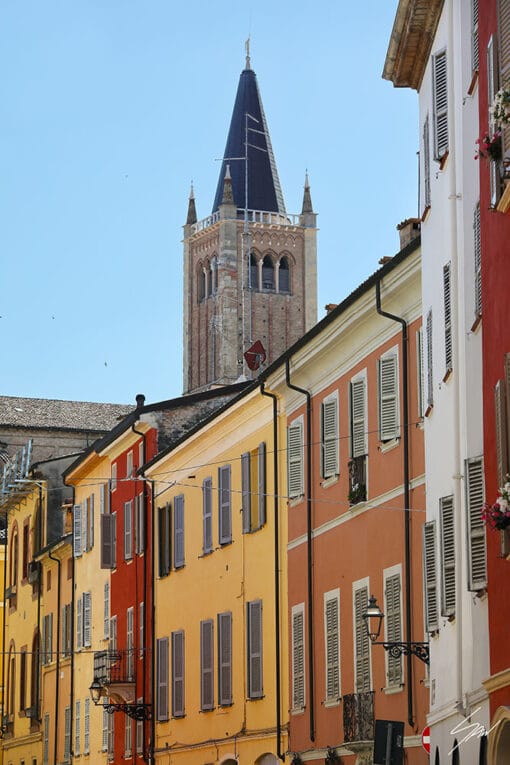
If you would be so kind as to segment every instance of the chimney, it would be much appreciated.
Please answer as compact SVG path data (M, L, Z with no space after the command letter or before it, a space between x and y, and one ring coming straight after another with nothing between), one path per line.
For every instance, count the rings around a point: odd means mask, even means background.
M421 222L420 218L409 218L397 225L397 230L399 231L400 243L400 250L404 249L410 242L420 235Z
M145 398L144 394L138 394L137 393L136 398L137 409L141 409L144 406L145 402Z

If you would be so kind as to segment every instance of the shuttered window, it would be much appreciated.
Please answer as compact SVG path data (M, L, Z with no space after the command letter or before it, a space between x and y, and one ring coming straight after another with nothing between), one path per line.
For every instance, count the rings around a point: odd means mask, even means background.
M479 591L485 588L487 584L486 555L486 541L485 530L481 514L484 498L483 462L480 457L466 461L465 467L466 483L466 501L467 515L466 524L468 536L468 590L473 591Z
M71 740L71 710L70 706L65 708L64 719L65 724L64 731L64 762L66 763L70 762Z
M211 477L204 479L202 487L203 513L203 555L212 552L213 546L212 512L212 480Z
M91 592L85 592L82 597L83 607L83 647L90 647L91 645L92 616L91 611L92 605Z
M292 709L296 711L303 709L305 706L305 653L304 612L304 604L292 608Z
M135 552L139 554L143 553L145 549L145 521L144 494L142 493L135 497Z
M366 586L362 586L354 591L354 609L355 631L355 689L357 693L365 692L371 690L370 663L370 654L369 637L366 630L365 621L362 615L366 612L368 604L368 590Z
M433 339L432 334L433 330L432 317L432 310L430 309L427 315L426 324L426 347L427 355L426 359L427 369L427 407L432 407L434 402L433 391Z
M143 748L144 740L143 742L144 734L144 719L140 720L136 720L135 739L136 753L140 755L143 754ZM143 704L143 697L137 697L137 704Z
M214 621L212 619L200 621L200 646L201 686L201 711L213 710L214 705Z
M220 706L224 706L232 704L232 615L229 611L218 615L218 702Z
M100 516L101 522L101 569L112 569L116 567L116 513L104 514Z
M400 573L395 573L387 577L385 581L385 620L386 640L389 642L402 642L402 620L401 597L401 578ZM402 656L394 657L388 651L386 655L387 669L387 684L389 687L394 686L400 686L402 683Z
M72 641L72 619L71 604L63 605L62 612L62 647L63 659L71 655Z
M42 644L41 648L42 658L42 664L45 665L51 663L53 659L53 613L51 612L43 617Z
M396 353L392 352L379 359L379 437L381 441L389 441L399 437L399 399L398 395L399 391L398 380L398 361Z
M74 755L77 756L81 754L80 747L80 726L81 722L80 718L81 714L81 703L79 699L75 703L75 734Z
M95 510L94 509L95 502L93 493L89 499L89 550L93 548L94 544L94 520L95 522L94 514Z
M494 98L499 86L499 75L497 44L495 36L493 34L489 40L486 53L487 69L487 92L489 109L493 102ZM496 206L500 196L500 181L498 167L496 162L490 161L489 166L490 194L490 199L492 208ZM492 135L496 127L491 112L489 111L488 118L489 134Z
M471 4L472 30L472 68L473 72L478 71L479 65L479 52L478 29L478 0L472 0Z
M126 668L128 681L132 681L134 678L134 607L127 608L126 617L126 645L127 649L126 662Z
M448 94L447 71L447 56L446 49L432 56L433 100L434 138L434 159L440 161L448 151Z
M111 490L112 492L116 490L117 488L117 463L113 463L111 466Z
M338 702L340 698L340 644L339 621L339 611L340 607L338 591L324 594L324 620L325 642L326 665L325 688L326 694L325 701L331 703Z
M440 521L441 543L441 571L442 591L441 612L442 616L454 616L456 605L456 594L455 590L456 582L455 559L455 538L454 509L453 496L440 498Z
M173 526L174 532L174 567L177 569L183 567L185 563L184 530L184 495L180 495L174 498L174 522Z
M339 443L338 408L338 397L335 395L324 400L321 404L321 476L325 479L338 475L339 471L338 447Z
M145 607L144 602L140 602L138 610L138 619L139 627L138 625L139 641L139 658L143 658L145 650Z
M184 676L185 666L184 643L184 631L180 630L172 633L172 717L181 717L185 715L184 698Z
M102 724L102 738L101 751L106 752L108 748L108 728L109 718L113 716L110 715L106 709L103 709Z
M73 549L74 557L80 557L82 554L82 509L81 505L74 505L73 512Z
M419 417L423 417L425 412L425 395L424 372L424 353L423 330L421 327L416 334L417 366L417 387L418 413Z
M114 760L114 731L115 727L114 722L114 714L108 714L107 727L108 725L107 740L108 741L107 746L108 760Z
M89 498L85 498L82 505L81 524L82 546L82 551L85 552L89 549L88 542L88 536L89 514Z
M241 454L242 507L242 523L243 533L247 533L251 531L251 456L249 452Z
M89 754L90 750L90 698L86 698L84 701L84 754Z
M453 365L452 330L451 292L451 264L449 263L443 267L443 287L444 309L444 332L445 354L445 366L446 372L452 371Z
M124 560L130 560L133 556L133 501L124 502Z
M219 467L218 474L218 499L219 521L219 541L220 545L227 544L232 541L231 508L231 470L230 465Z
M266 446L265 441L259 444L257 452L258 482L258 519L257 528L261 528L266 523L266 503L267 499L266 494L267 490L266 483Z
M126 715L124 719L124 754L125 758L131 758L132 754L132 732L133 720Z
M496 453L497 461L498 486L503 486L505 482L505 478L508 472L508 451L507 428L507 398L505 380L498 380L494 390L495 406Z
M500 66L499 81L501 86L509 87L510 79L510 3L506 0L498 0L498 6L499 62ZM504 155L507 156L510 149L510 123L501 124L503 147Z
M103 626L103 637L105 640L109 638L110 611L110 583L108 582L104 584L104 603Z
M49 765L49 735L50 717L48 713L44 714L43 733L43 765Z
M435 521L431 521L424 524L423 531L423 559L425 602L425 621L427 633L437 632L438 626L437 578L436 553L436 538Z
M424 172L424 200L426 208L430 207L431 203L430 171L430 133L429 116L427 113L423 128L423 150Z
M248 638L247 643L247 668L248 690L248 698L253 699L262 698L263 694L263 671L262 648L262 600L249 602L247 605L247 634Z
M368 450L367 445L366 397L366 385L364 377L350 382L350 402L351 424L351 457L365 456Z
M157 639L157 720L160 721L168 720L168 715L169 709L168 702L169 656L169 644L168 637Z
M303 424L301 420L297 420L288 427L287 432L287 456L288 478L288 491L290 499L302 496L304 492L303 447Z
M110 512L109 501L109 483L105 483L100 485L99 489L100 495L100 514L108 513Z
M110 651L116 652L117 648L117 616L113 615L110 619L110 647L109 645Z
M481 248L480 225L480 204L478 203L475 208L474 212L473 223L474 251L474 302L475 316L481 316L482 312L482 295L481 272Z
M76 645L78 650L82 649L83 643L83 601L82 597L77 598L76 633Z
M168 503L166 506L158 509L159 552L159 576L162 577L167 575L170 571L170 551L171 529L171 521L170 506Z

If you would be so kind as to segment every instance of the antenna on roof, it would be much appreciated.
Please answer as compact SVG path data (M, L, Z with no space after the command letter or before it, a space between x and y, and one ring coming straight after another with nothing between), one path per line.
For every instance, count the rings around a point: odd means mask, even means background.
M245 46L246 60L245 69L250 71L251 67L250 54L250 36L249 34L247 41L246 39Z

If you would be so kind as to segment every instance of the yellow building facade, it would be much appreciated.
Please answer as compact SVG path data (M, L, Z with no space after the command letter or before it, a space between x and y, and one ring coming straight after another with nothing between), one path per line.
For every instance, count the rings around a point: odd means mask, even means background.
M260 386L233 403L146 466L145 476L154 482L154 557L155 561L154 708L153 712L154 760L166 765L240 762L271 765L287 750L288 707L287 668L286 502L279 500L285 493L286 478L281 467L275 471L275 458L286 434L276 400L262 394Z

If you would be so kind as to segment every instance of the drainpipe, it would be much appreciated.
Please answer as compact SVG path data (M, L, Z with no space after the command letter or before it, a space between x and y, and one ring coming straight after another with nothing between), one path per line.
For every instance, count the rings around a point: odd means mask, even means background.
M291 383L290 378L290 361L287 357L285 370L287 386L292 389L305 395L307 400L306 417L306 476L307 530L307 586L308 592L307 603L308 639L309 649L308 653L309 679L309 695L310 699L309 712L310 741L315 742L315 721L314 708L315 702L314 655L313 614L313 561L312 538L312 429L312 408L310 392Z
M55 688L55 712L54 735L54 753L55 761L57 761L58 731L59 692L60 648L60 622L61 600L61 561L58 557L54 557L49 550L48 557L57 563L58 569L57 592L57 614L56 627L57 631L56 638L56 664L55 669L56 673Z
M71 644L70 683L70 742L69 747L71 753L72 751L72 740L74 705L75 676L74 678L75 662L76 634L75 611L76 599L75 592L76 580L74 538L74 515L75 493L75 486L72 487L73 497L73 519L72 526L73 532L72 543L72 583L71 588L72 592L71 605ZM110 502L111 497L109 497L109 508Z
M2 719L5 714L5 683L6 679L5 668L5 657L6 651L5 647L6 625L6 612L8 607L6 598L7 580L7 566L8 544L8 533L7 512L5 515L5 538L4 561L4 575L3 612L2 635L2 644L3 648L2 655L2 688L1 699ZM0 730L3 730L4 720L1 720Z
M42 575L38 585L37 596L37 629L39 649L39 662L37 684L37 698L35 699L37 711L37 718L40 722L40 704L41 690L40 686L42 677L40 661L41 631L40 632L41 609ZM39 544L42 545L43 517L43 497L42 484L38 484L39 494L39 509L40 509L38 521L39 527L38 531L39 539Z
M280 627L280 580L279 537L279 490L278 471L279 467L278 460L279 453L278 444L278 416L277 405L278 399L276 395L265 390L265 383L261 382L261 395L269 397L273 400L273 460L274 482L274 557L275 579L274 583L275 593L275 651L276 673L276 724L277 746L277 755L280 760L285 761L285 755L281 749L281 672L280 668L281 662Z
M412 642L411 596L411 582L410 503L409 452L409 407L408 376L408 333L406 321L402 318L385 311L381 307L380 280L376 284L376 306L378 314L401 324L402 328L402 368L403 386L402 390L403 404L403 463L404 497L405 545L405 593L406 615L406 641ZM406 659L408 681L407 686L408 718L408 724L414 728L412 686L413 679L412 672L412 654L407 654Z

